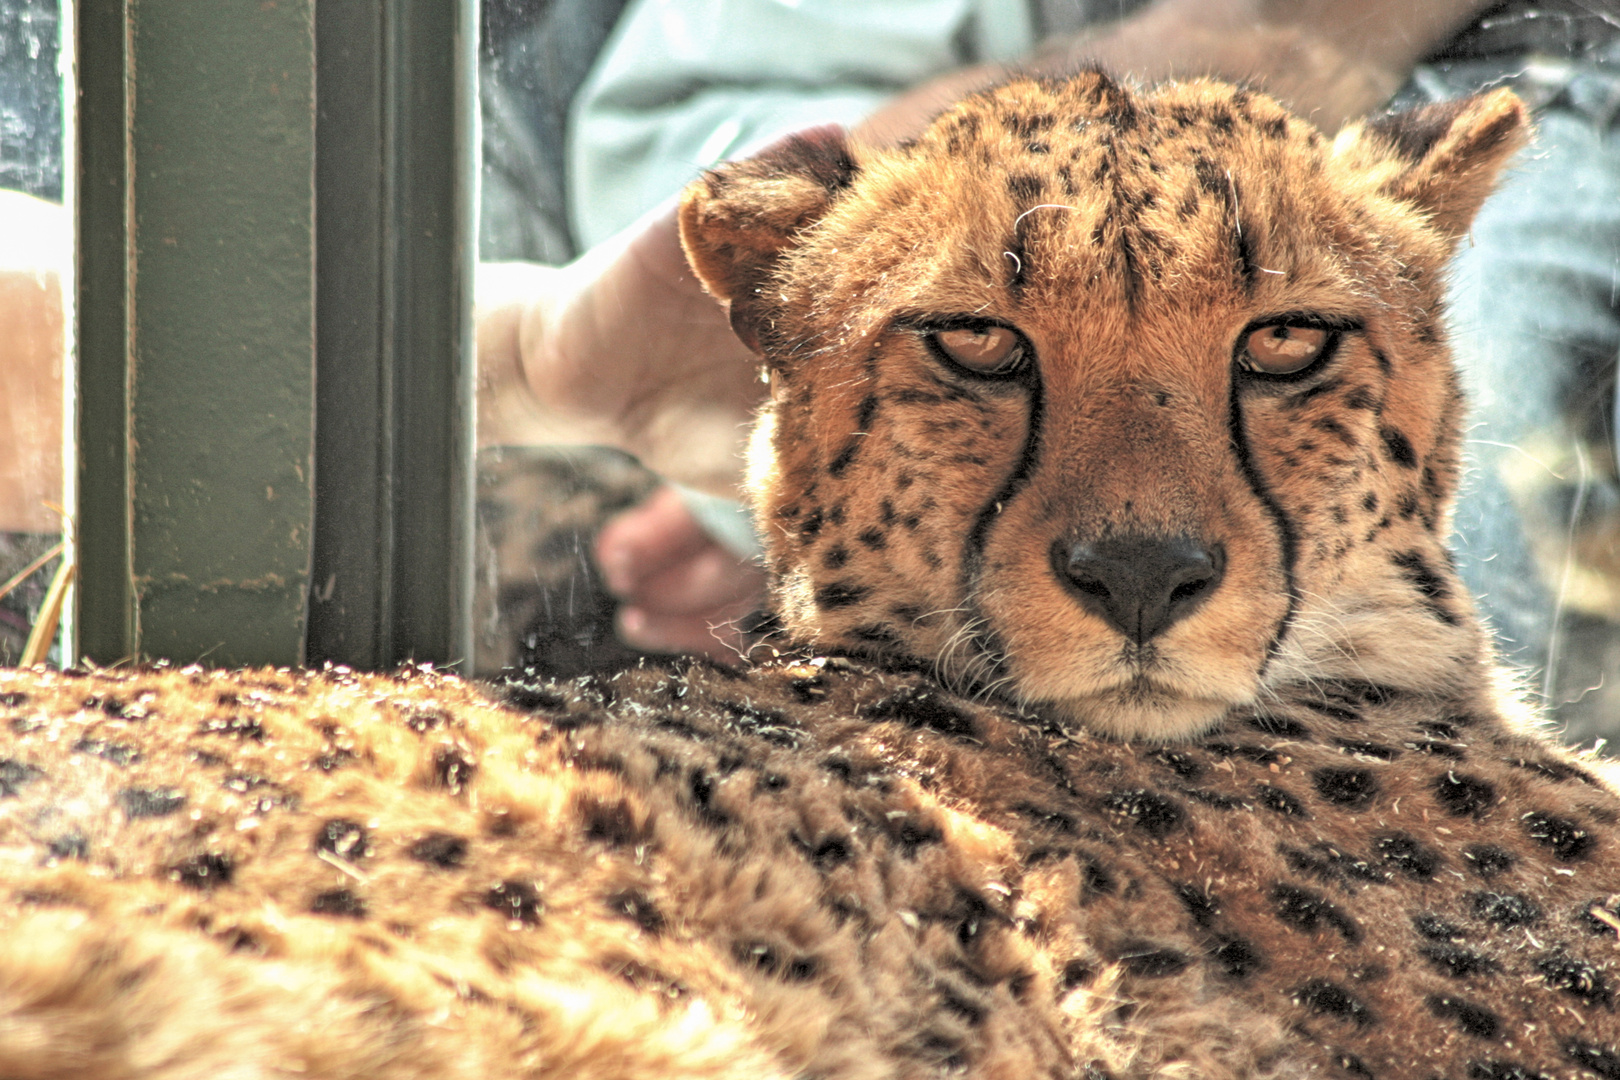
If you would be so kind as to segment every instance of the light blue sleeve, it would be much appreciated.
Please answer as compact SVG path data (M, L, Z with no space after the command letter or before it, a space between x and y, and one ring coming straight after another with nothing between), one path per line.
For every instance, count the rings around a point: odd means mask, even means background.
M579 241L588 247L612 235L716 162L751 152L785 133L829 121L852 126L897 93L932 76L974 62L1015 60L1034 45L1027 0L632 0L576 99L571 117L568 154L571 221Z

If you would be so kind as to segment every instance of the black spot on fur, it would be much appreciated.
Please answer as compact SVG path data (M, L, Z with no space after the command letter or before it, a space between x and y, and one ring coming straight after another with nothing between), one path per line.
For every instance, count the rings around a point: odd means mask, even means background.
M25 786L44 774L43 771L34 766L11 759L0 759L0 798L17 797Z
M1257 713L1247 719L1249 726L1270 735L1298 740L1307 740L1311 738L1311 730L1298 721L1288 717L1273 714Z
M926 728L954 738L971 740L977 738L977 728L970 715L923 687L908 687L900 692L864 707L860 711L863 717L875 721L897 721L911 728Z
M853 853L849 839L842 836L829 836L821 840L813 849L807 844L803 845L810 860L820 869L825 871L847 862Z
M1328 980L1319 979L1309 981L1294 991L1293 996L1296 1002L1315 1015L1335 1017L1353 1023L1358 1027L1364 1027L1373 1022L1374 1017L1369 1009L1344 988Z
M1201 887L1191 883L1183 883L1172 886L1176 895L1186 909L1196 925L1207 928L1221 912L1221 905L1218 899Z
M867 431L876 414L879 402L875 394L868 394L863 398L858 407L856 419L856 430L863 432Z
M1424 912L1413 916L1413 924L1419 935L1430 940L1445 941L1455 941L1462 940L1464 936L1462 928L1431 912Z
M1554 1080L1547 1073L1529 1068L1515 1062L1491 1060L1493 1061L1471 1061L1468 1067L1468 1080Z
M533 926L539 923L544 910L542 898L532 884L523 881L507 880L490 889L484 898L485 906L495 911L510 922Z
M363 919L366 915L366 908L362 900L349 889L339 888L321 892L314 897L309 906L309 911L314 914L336 917Z
M736 727L749 734L776 745L791 749L797 749L803 737L797 723L779 710L766 708L746 702L724 701L718 703Z
M1339 739L1335 741L1336 745L1346 752L1354 755L1374 758L1383 761L1389 761L1400 755L1399 749L1368 741Z
M164 817L174 813L187 803L187 795L178 789L163 787L131 787L119 791L116 796L117 803L129 819Z
M1500 967L1495 960L1488 956L1459 946L1436 944L1421 947L1417 952L1441 974L1453 978L1467 978L1479 975L1496 974Z
M1443 861L1440 855L1421 844L1416 839L1405 833L1394 833L1376 838L1373 843L1374 850L1387 862L1409 876L1419 880L1432 878L1441 866Z
M433 756L432 773L432 786L448 791L452 794L459 794L463 787L470 783L477 770L477 766L455 747L445 746L436 750Z
M1563 1050L1567 1058L1579 1067L1592 1072L1602 1080L1620 1080L1620 1054L1613 1049L1605 1048L1578 1040L1572 1040L1564 1045Z
M1264 967L1264 957L1254 944L1240 937L1223 935L1217 935L1209 951L1210 957L1225 978L1236 980L1246 979Z
M1327 718L1344 723L1357 723L1362 722L1364 718L1360 712L1355 709L1321 700L1309 699L1300 699L1299 704Z
M1599 969L1586 961L1561 953L1545 957L1537 962L1536 967L1549 986L1577 997L1590 1004L1607 1006L1612 1003L1613 993Z
M740 964L757 970L786 982L804 982L814 977L820 965L813 957L786 957L774 946L767 943L754 941L739 941L733 945L733 954Z
M1315 770L1311 775L1313 786L1321 797L1334 804L1352 810L1360 810L1368 807L1380 792L1380 784L1369 769L1328 767Z
M827 467L827 472L834 477L842 477L853 462L862 442L860 439L853 439L841 449L839 453Z
M1445 811L1453 816L1481 818L1496 802L1497 794L1493 784L1472 775L1449 772L1436 779L1433 789L1437 800Z
M924 846L941 843L944 838L943 832L935 822L926 820L920 821L909 814L907 817L896 819L889 822L890 835L906 858L915 858L918 850Z
M1112 791L1102 800L1105 812L1129 818L1153 839L1162 839L1185 822L1185 812L1175 800L1161 794L1144 789Z
M1443 579L1432 569L1417 551L1393 554L1391 561L1425 600L1428 610L1443 623L1453 626L1461 625L1457 616L1440 605L1440 601L1450 598L1450 591Z
M1074 818L1050 808L1029 803L1018 803L1011 808L1014 812L1038 825L1070 836L1077 830Z
M820 608L832 610L853 606L863 601L870 591L867 587L846 581L842 581L823 586L815 592L815 602Z
M1581 860L1589 855L1595 843L1595 838L1577 823L1569 819L1538 811L1525 814L1521 819L1527 833L1532 840L1550 849L1557 860L1566 862Z
M467 840L459 836L441 832L433 832L425 835L407 847L407 856L415 861L443 869L454 869L463 865L469 846Z
M196 889L206 889L230 883L235 866L229 856L218 853L203 853L186 858L169 869L169 877L182 885Z
M857 540L865 546L873 550L883 550L886 546L886 533L880 528L874 526L864 530L857 535Z
M569 705L563 695L536 683L524 682L520 678L508 677L502 680L501 695L513 709L522 709L526 712L563 712Z
M1490 845L1475 845L1464 850L1464 856L1478 876L1488 879L1510 870L1515 862L1515 857L1503 849Z
M264 732L260 722L256 717L236 715L237 716L210 718L198 726L197 735L222 735L262 742L264 738Z
M322 824L317 831L313 847L316 852L324 851L347 861L352 862L371 854L367 830L361 825L348 819L329 819Z
M1482 1006L1449 996L1429 996L1426 1003L1433 1014L1440 1019L1451 1021L1466 1034L1477 1038L1496 1039L1501 1027L1500 1019L1494 1013Z
M1324 927L1335 929L1348 943L1355 944L1361 940L1361 931L1352 919L1320 893L1287 883L1280 883L1273 887L1271 894L1278 918L1287 925L1304 932L1313 933Z
M1392 876L1365 860L1326 842L1317 842L1307 851L1280 844L1278 850L1293 871L1308 875L1320 881L1338 885L1351 892L1358 883L1385 884Z
M1060 984L1063 992L1067 992L1079 987L1087 986L1095 979L1096 973L1095 968L1084 960L1076 958L1069 961L1065 964L1060 977Z
M1099 896L1113 895L1118 887L1116 879L1110 870L1097 861L1090 859L1082 859L1080 867L1081 875L1081 903L1085 904Z
M74 752L89 754L103 759L123 768L140 760L141 756L138 749L130 744L91 738L84 738L75 743L72 748Z
M1573 779L1589 785L1597 785L1596 779L1585 771L1564 763L1551 760L1518 757L1504 759L1510 766L1535 773L1554 783L1563 783Z
M1171 976L1181 973L1191 964L1191 958L1179 950L1141 941L1128 941L1121 945L1118 961L1128 974L1146 978L1158 978Z
M1465 761L1467 756L1465 751L1461 748L1444 742L1430 741L1421 741L1406 744L1417 752L1454 761Z
M1386 456L1389 460L1405 468L1414 469L1417 465L1417 459L1413 446L1404 434L1398 430L1390 427L1382 427L1379 432L1384 445Z
M1179 777L1186 780L1196 780L1204 772L1204 767L1197 759L1186 753L1162 748L1149 754L1150 759L1162 765Z
M1284 789L1265 783L1260 783L1255 786L1257 796L1263 806L1273 811L1290 816L1304 818L1310 816L1302 801Z
M627 889L607 897L604 902L609 911L632 922L648 934L655 936L661 934L666 924L665 918L653 900L640 890Z
M1511 927L1534 924L1542 917L1539 907L1526 898L1519 895L1493 892L1473 893L1470 899L1473 912L1477 916L1498 926Z
M1014 174L1007 177L1006 183L1009 194L1021 205L1038 200L1042 196L1045 186L1043 179L1038 176L1026 174Z
M688 790L691 804L699 819L712 826L720 826L730 822L730 816L714 804L715 781L703 767L694 767L689 775Z
M72 832L57 837L50 841L47 849L51 858L83 860L87 859L89 854L89 840L80 833Z

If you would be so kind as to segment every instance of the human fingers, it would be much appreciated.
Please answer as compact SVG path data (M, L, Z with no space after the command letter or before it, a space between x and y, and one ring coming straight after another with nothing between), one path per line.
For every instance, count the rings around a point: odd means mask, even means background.
M609 592L622 599L634 599L644 580L690 559L714 542L698 523L676 490L666 485L656 490L645 500L608 520L598 534L594 553Z
M704 532L676 490L666 487L654 493L647 501L609 521L598 535L595 554L609 590L632 606L656 615L708 615L741 604L745 613L757 605L763 593L763 571L752 561L738 557Z
M746 654L746 647L736 623L748 610L724 609L698 615L660 615L632 607L621 608L617 618L619 638L630 646L650 652L698 654L733 663Z

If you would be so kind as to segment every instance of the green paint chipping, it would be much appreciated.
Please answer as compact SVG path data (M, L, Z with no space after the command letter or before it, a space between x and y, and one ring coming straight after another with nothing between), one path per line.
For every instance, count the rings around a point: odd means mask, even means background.
M130 167L128 385L129 559L137 655L216 664L296 664L301 660L309 571L313 499L314 271L314 25L312 0L224 3L193 0L129 0L132 105L127 147Z

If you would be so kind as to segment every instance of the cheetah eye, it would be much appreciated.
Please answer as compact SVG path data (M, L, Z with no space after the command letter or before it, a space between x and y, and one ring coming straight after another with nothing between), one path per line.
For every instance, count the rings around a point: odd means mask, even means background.
M1327 353L1337 338L1337 332L1319 327L1285 323L1261 327L1248 334L1240 362L1250 371L1274 375L1290 375L1302 371Z
M975 374L984 375L1009 375L1019 368L1024 358L1024 349L1020 335L1010 328L992 325L979 328L966 328L937 331L928 336L930 341L953 362Z

